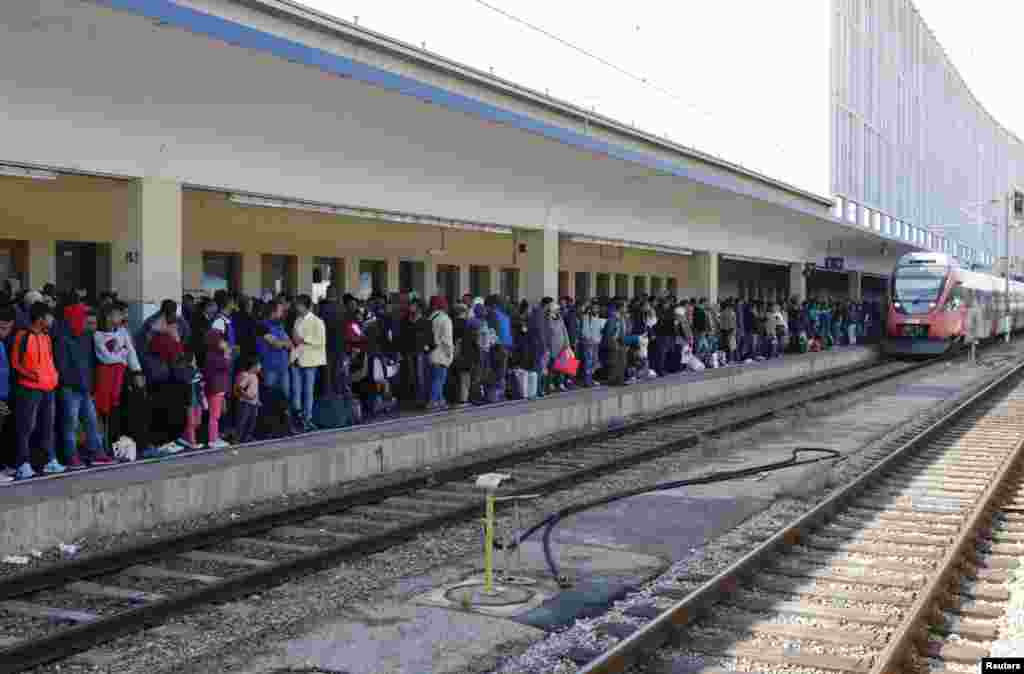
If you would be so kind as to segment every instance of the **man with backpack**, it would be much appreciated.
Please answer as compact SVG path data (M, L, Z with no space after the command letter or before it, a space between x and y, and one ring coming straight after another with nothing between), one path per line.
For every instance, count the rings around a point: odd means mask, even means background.
M66 468L56 460L54 436L55 424L55 393L58 383L58 374L55 365L53 347L49 332L54 320L53 309L43 302L36 302L30 307L28 328L19 331L15 338L11 359L12 366L16 373L17 396L16 413L16 423L17 437L16 480L28 479L36 476L31 464L30 441L35 431L39 429L42 448L46 453L48 461L43 469L46 474L62 473Z

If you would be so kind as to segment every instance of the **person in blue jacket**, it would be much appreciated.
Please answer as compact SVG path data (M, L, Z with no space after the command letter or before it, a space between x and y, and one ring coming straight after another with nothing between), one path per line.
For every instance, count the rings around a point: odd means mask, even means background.
M285 307L279 300L273 300L264 306L264 319L258 323L255 329L256 349L262 368L262 383L265 388L279 392L286 400L290 400L289 358L293 345L284 328L283 322Z
M96 409L92 398L93 384L97 362L94 340L97 324L96 314L90 310L86 315L82 331L76 334L77 326L63 325L55 332L54 341L55 363L59 376L59 399L63 422L62 431L66 465L71 470L80 469L88 465L107 465L114 462L104 451L104 444L100 436ZM79 423L85 421L86 451L80 456L77 445Z

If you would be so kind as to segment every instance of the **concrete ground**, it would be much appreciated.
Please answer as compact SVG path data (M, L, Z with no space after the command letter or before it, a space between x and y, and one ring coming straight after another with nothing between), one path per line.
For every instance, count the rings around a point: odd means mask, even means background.
M295 670L360 674L449 674L489 670L472 664L495 654L518 652L548 632L560 630L577 619L597 615L615 600L666 568L670 562L684 559L698 548L769 505L774 498L817 493L831 481L831 464L823 463L807 468L789 469L739 481L669 490L627 499L565 519L553 537L553 550L563 573L573 579L573 587L561 590L548 574L538 536L523 547L522 565L513 572L533 583L515 590L517 603L506 607L482 609L446 597L466 596L445 592L461 584L480 582L480 559L467 559L464 565L441 570L431 576L405 580L385 601L362 604L296 638L272 647L274 652L252 661L241 671L247 674L267 674ZM953 364L941 372L913 384L901 383L829 410L807 410L801 415L772 421L704 447L691 469L664 475L666 481L787 459L794 447L828 447L848 454L867 446L911 418L951 398L981 377L978 369Z

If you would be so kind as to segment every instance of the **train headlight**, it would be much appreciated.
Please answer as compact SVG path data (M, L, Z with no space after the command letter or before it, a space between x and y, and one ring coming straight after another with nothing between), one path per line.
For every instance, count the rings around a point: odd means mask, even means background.
M935 302L930 302L929 304L929 308L933 309L937 306Z
M896 302L894 302L894 306L896 309L900 309L902 308L902 304L898 301Z

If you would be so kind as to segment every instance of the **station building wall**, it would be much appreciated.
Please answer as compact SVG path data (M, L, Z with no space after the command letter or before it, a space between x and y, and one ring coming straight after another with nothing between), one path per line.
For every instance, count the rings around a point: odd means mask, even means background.
M359 291L359 271L371 268L382 273L382 287L392 291L408 281L400 275L401 262L411 262L422 292L444 291L441 277L447 272L458 295L473 290L523 296L527 260L520 252L520 236L355 218L307 211L240 205L223 192L187 189L182 191L182 276L184 292L204 289L204 260L212 256L233 261L232 287L252 295L270 288L268 280L286 269L286 290L309 293L314 284L314 268L334 261L338 285L345 291ZM49 281L65 287L83 280L95 292L111 288L132 300L130 260L123 254L124 242L133 238L134 181L94 176L62 174L55 181L0 177L0 274L37 289ZM611 295L636 293L639 289L673 291L684 295L691 282L693 257L611 246L576 243L563 238L559 248L559 270L568 283L565 294L593 297L604 283ZM71 265L86 248L87 265Z

